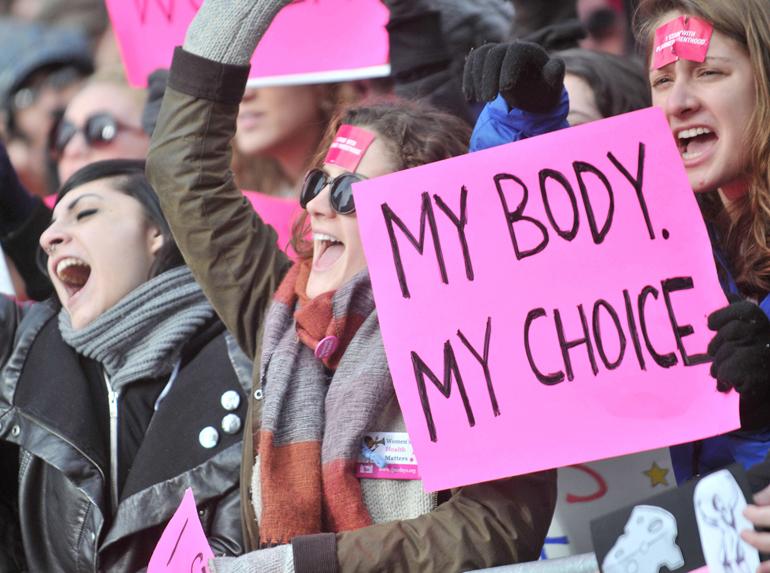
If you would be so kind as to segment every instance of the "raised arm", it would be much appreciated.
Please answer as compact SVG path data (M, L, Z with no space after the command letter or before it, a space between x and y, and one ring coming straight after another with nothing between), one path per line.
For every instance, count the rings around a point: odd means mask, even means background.
M251 359L255 358L257 334L265 310L289 263L288 258L276 245L276 234L254 211L235 184L230 168L231 154L230 143L235 131L239 104L245 88L251 55L276 13L291 0L206 0L188 30L183 48L177 48L147 161L147 174L160 199L162 207L186 262L225 324Z

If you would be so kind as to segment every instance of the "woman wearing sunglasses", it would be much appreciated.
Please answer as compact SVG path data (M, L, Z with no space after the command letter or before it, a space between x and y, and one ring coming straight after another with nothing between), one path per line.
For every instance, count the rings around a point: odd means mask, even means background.
M123 80L107 75L91 78L71 101L58 124L52 130L50 141L51 154L57 163L59 181L65 181L80 168L95 161L118 158L127 159L144 159L149 146L149 137L141 128L141 119L145 98L145 91L130 88Z
M144 570L161 532L177 508L186 487L193 488L203 528L216 555L241 554L239 474L250 362L240 353L183 262L140 161L114 160L91 164L74 174L59 191L51 223L40 238L44 262L56 292L56 299L23 308L0 296L0 434L3 472L18 466L18 490L2 490L2 503L17 496L20 537L28 571L134 572ZM12 460L8 445L16 445L19 461Z
M299 259L292 267L276 245L276 235L244 202L229 173L229 146L248 73L248 62L259 38L286 0L238 2L206 0L189 30L185 46L176 52L148 160L148 171L184 256L220 316L255 364L242 467L244 534L250 553L236 560L214 559L211 571L297 571L461 571L538 558L555 502L555 472L548 472L474 485L436 494L424 494L420 480L374 479L356 473L358 455L377 446L370 432L397 432L408 441L386 361L350 187L355 180L375 177L464 153L470 133L461 121L431 109L395 102L353 107L331 122L315 166L305 179L301 200L306 210L294 236ZM356 141L352 152L334 143L343 134Z

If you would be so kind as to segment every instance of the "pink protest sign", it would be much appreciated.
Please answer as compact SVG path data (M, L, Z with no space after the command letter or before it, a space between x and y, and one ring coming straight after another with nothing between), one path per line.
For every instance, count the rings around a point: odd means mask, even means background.
M293 222L295 218L301 210L298 201L284 198L270 196L265 194L251 191L242 191L251 204L254 209L266 223L270 224L276 231L278 235L278 246L283 250L288 253L291 239Z
M201 525L196 507L192 489L188 488L179 507L167 525L152 555L147 569L148 573L178 573L184 571L208 572L208 561L214 557Z
M713 30L713 26L709 22L693 16L680 16L660 26L655 33L655 43L653 51L653 68L658 69L681 58L701 63L705 60Z
M342 125L338 130L325 158L325 163L334 164L339 166L354 173L365 152L375 137L374 133L362 128L350 125Z
M717 393L704 353L711 336L705 317L727 303L718 283L708 236L670 130L660 109L648 109L355 184L355 202L390 369L426 490L435 490L653 449L729 431L739 426L737 396Z
M388 76L390 72L388 61L389 46L386 25L389 15L388 9L378 0L296 0L280 12L259 45L252 59L249 86L308 84ZM154 69L170 67L174 47L183 44L186 30L203 0L107 0L107 6L129 81L132 85L144 87L148 76Z

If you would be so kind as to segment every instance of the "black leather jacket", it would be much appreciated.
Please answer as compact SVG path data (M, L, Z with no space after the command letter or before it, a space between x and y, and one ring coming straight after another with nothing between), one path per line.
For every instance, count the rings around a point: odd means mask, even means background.
M94 431L87 393L83 390L84 360L60 339L55 304L48 302L22 308L9 299L0 298L0 440L18 446L19 472L18 498L21 536L29 572L131 572L143 570L165 525L175 511L187 486L193 490L203 526L216 555L239 555L242 551L239 491L239 472L242 446L241 433L227 434L221 430L222 417L230 413L220 404L223 392L235 390L241 403L231 412L244 419L251 366L217 320L184 344L194 350L183 356L177 377L152 418L122 489L117 511L110 510L109 447L96 447L105 437ZM210 425L218 430L219 439L215 447L204 448L199 440L200 431ZM9 516L2 514L4 531L9 531ZM17 492L3 491L4 502Z

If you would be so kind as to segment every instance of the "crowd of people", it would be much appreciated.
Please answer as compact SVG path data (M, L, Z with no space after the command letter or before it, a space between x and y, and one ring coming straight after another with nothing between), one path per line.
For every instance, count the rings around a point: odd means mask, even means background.
M426 494L420 480L370 479L356 475L356 462L367 431L407 432L387 364L352 193L355 182L656 105L664 111L708 230L717 273L730 305L703 311L714 334L708 348L711 377L703 390L740 393L740 430L670 449L678 482L736 462L746 467L756 497L746 514L757 527L770 527L770 89L770 6L766 0L558 0L382 0L389 10L391 77L327 84L246 88L252 54L278 12L292 0L204 0L169 68L151 74L146 91L127 86L102 0L8 0L0 3L0 263L12 276L14 295L0 297L0 571L142 571L187 487L192 488L203 528L215 556L208 565L212 572L465 571L538 559L557 503L556 469ZM681 16L714 26L704 60L656 57L656 30ZM276 233L241 195L243 188L296 199L303 209L294 226L292 261L276 241ZM352 128L369 142L357 161L340 164L329 152L336 135ZM744 531L746 542L770 553L770 532ZM516 440L506 439L499 455L516 455Z

